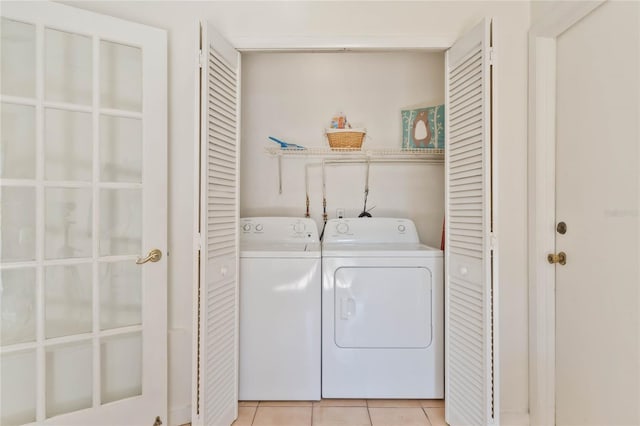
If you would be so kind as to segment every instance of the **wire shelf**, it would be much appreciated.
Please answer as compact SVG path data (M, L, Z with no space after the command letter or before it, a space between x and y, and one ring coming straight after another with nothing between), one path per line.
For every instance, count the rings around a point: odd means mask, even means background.
M358 157L364 157L375 158L380 157L433 159L443 161L444 159L444 149L424 148L420 149L384 148L366 148L362 149L354 148L326 148L328 147L316 148L297 149L289 148L267 147L266 152L272 155L303 157L347 158Z

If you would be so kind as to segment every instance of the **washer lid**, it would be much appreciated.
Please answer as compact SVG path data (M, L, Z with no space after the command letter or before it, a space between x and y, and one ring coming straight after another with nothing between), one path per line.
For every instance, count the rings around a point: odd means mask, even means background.
M250 242L242 242L240 246L240 258L321 258L320 243L304 243L268 242L252 241Z
M322 253L323 257L421 257L436 258L443 257L443 253L441 250L421 244L415 243L367 243L363 244L349 243L325 243L322 248Z

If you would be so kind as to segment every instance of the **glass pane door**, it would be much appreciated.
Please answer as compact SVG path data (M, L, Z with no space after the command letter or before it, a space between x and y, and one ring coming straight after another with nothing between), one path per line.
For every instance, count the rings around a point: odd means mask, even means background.
M1 107L0 198L1 202L0 269L1 334L0 339L1 396L0 425L30 423L143 395L143 344L146 333L144 327L143 284L144 268L135 262L148 247L143 247L143 58L141 46L116 41L87 32L70 32L50 26L1 17Z

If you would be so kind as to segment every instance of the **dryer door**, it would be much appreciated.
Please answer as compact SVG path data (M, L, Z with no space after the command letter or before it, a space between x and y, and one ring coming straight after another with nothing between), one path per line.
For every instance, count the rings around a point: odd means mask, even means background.
M337 269L335 273L334 311L335 319L335 341L337 346L343 348L427 348L432 342L432 275L429 269L421 267L343 267Z

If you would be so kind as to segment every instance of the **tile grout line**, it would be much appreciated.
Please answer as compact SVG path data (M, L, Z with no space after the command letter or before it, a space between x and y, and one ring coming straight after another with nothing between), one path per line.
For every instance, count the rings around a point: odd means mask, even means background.
M433 425L426 410L426 407L422 406L421 407L421 408L427 419L429 426L433 426Z
M258 406L259 408L259 401L258 404L256 404L254 412L252 417L251 424L252 425L254 424L256 416L257 416Z
M367 399L365 399L365 405L366 407L369 420L371 426L373 426L373 424L371 414L369 408L369 400Z

